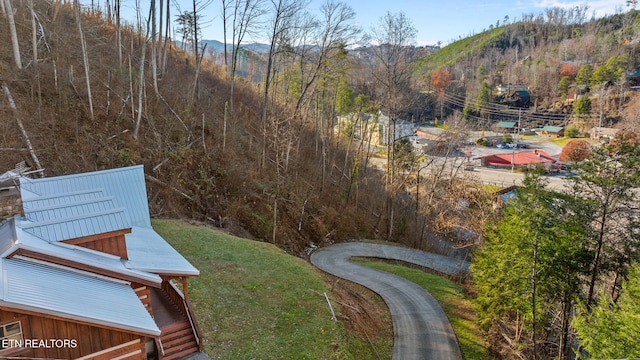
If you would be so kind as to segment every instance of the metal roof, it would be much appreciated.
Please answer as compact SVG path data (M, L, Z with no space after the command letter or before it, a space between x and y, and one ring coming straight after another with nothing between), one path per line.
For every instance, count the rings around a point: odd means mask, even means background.
M133 290L127 283L107 280L106 278L60 266L51 266L38 262L14 258L0 260L0 305L62 317L68 319L87 322L155 336L160 336L160 330Z
M27 192L26 189L23 189L22 199L25 212L38 210L39 209L53 208L75 203L79 203L98 200L105 197L103 189L97 189L78 191L67 193L58 193L51 195L43 196L37 195L31 192Z
M198 270L151 228L149 218L143 167L136 166L126 168L40 179L21 179L21 190L26 216L31 222L21 222L19 226L25 232L49 242L61 241L111 231L131 228L133 232L125 235L128 261L125 262L128 269L157 274L170 274L190 276L199 274ZM114 208L122 205L131 207L135 210L130 212L128 208ZM134 215L134 219L127 218ZM143 222L142 217L147 217Z
M113 198L115 205L125 209L126 217L132 225L150 227L150 221L143 165L85 173L37 179L21 178L20 185L23 201L29 201L37 197L54 195L100 189Z
M125 235L127 247L128 259L126 266L130 268L160 274L171 274L185 276L195 276L199 275L199 271L157 233L153 229L133 226L131 233Z
M122 278L161 284L160 274L187 276L200 275L198 270L151 228L142 166L41 179L20 178L20 188L25 216L12 218L0 224L0 306L31 311L159 336L158 327L131 288L129 282L116 280L120 273ZM131 229L131 233L125 235L128 260L109 254L61 242L70 239L124 229ZM29 258L30 253L42 254L77 264L83 264L96 269L95 273L76 270L59 265ZM15 252L19 249L28 250L20 255ZM108 277L101 274L114 274Z
M25 231L49 242L61 241L120 230L129 228L124 213L124 209L119 209L113 209L95 213L91 213L83 216L67 217L29 224L25 224L22 228Z
M8 250L12 248L15 244L17 240L17 237L15 229L15 222L14 218L10 218L0 223L0 255L4 253Z
M19 249L23 249L37 253L46 255L80 264L85 265L130 277L136 278L142 281L155 283L159 285L162 280L158 275L125 266L125 261L114 255L107 254L75 245L57 242L49 243L39 238L20 229L21 223L28 222L24 219L11 218L11 223L5 221L13 232L14 236L12 241L7 241L4 235L5 225L0 227L0 249L5 250L0 253L0 257L5 257L13 253ZM6 247L2 246L6 243L11 243ZM15 222L16 226L12 226Z
M516 123L517 122L500 121L497 125L497 127L502 128L511 128L515 127Z
M563 130L564 128L565 127L551 126L547 125L542 128L541 131L544 131L553 133L557 133Z

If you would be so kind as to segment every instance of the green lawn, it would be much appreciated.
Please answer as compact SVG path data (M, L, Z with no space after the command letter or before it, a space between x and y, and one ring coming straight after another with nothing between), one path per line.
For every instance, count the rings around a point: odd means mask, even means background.
M553 138L549 140L551 142L559 146L564 147L569 141L574 140L576 139L567 137L562 137L560 138Z
M465 298L463 288L443 277L427 273L419 269L400 265L394 265L389 263L365 259L358 259L357 262L363 265L395 274L419 285L427 291L440 303L448 317L457 336L463 355L465 359L485 359L489 358L487 350L488 344L484 339L480 330L477 325L471 300Z
M371 340L347 331L341 321L334 322L323 293L327 293L336 311L340 312L339 305L334 301L329 287L316 269L306 261L287 254L271 244L238 238L218 231L176 220L154 220L152 224L155 230L200 270L200 276L189 279L189 295L205 340L205 352L213 359L391 359L392 341L384 338ZM456 332L466 359L483 359L486 349L475 323L470 301L464 298L462 288L441 277L428 274L416 269L365 260L367 265L400 275L426 288L443 306Z
M153 228L200 270L200 276L189 279L189 294L205 340L205 352L213 359L376 359L377 356L366 338L358 338L347 333L342 322L334 322L323 293L332 298L329 288L320 275L307 261L286 254L275 246L266 243L237 238L217 231L172 220L154 220Z

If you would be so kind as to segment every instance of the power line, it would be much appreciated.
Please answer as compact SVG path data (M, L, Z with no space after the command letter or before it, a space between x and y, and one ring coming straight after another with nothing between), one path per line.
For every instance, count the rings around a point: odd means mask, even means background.
M544 124L550 122L566 122L570 119L570 115L560 114L542 114L526 109L521 109L517 110L512 108L505 108L505 105L493 103L489 103L487 104L482 104L479 109L481 112L490 116L498 116L502 118L509 118L516 119L520 116L522 121L529 122L540 122ZM465 98L454 94L442 93L441 96L441 101L447 104L447 108L453 110L458 110L466 108L472 108L477 109L476 105ZM587 122L597 121L597 115L588 115L586 118ZM474 116L475 119L481 119L479 118ZM487 121L487 119L483 119L482 120Z

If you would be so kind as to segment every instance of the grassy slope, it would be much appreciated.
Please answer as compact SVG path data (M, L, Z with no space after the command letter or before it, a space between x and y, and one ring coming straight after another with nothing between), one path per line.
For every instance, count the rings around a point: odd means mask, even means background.
M213 359L359 359L376 358L365 339L355 339L346 333L342 322L331 321L330 309L321 293L325 292L331 297L330 290L320 275L309 263L286 254L281 250L270 244L237 238L217 231L172 220L157 220L152 223L155 230L200 270L201 276L189 280L189 294L205 339L205 352Z
M376 261L361 259L357 261L364 265L398 275L419 285L429 292L442 306L450 321L459 341L462 352L465 359L483 359L488 358L487 351L488 345L482 336L482 334L475 321L475 316L472 303L469 299L465 298L463 288L450 281L445 278L424 272L418 269Z
M416 62L415 67L417 73L425 75L434 69L446 66L451 66L465 57L470 56L474 56L482 52L487 46L492 45L496 42L507 32L507 28L503 26L456 41L444 47L432 54Z
M288 255L271 244L238 238L221 232L175 220L154 220L153 225L155 230L200 270L201 275L189 280L189 294L205 339L205 352L213 359L374 359L391 357L392 342L387 339L374 339L373 344L346 331L342 322L331 322L330 311L322 293L331 296L330 289L316 270L304 260ZM485 357L486 346L475 323L470 301L464 298L462 288L443 278L410 268L378 262L364 261L366 265L402 276L424 287L442 304L457 334L465 359L481 359ZM336 312L341 311L333 301Z

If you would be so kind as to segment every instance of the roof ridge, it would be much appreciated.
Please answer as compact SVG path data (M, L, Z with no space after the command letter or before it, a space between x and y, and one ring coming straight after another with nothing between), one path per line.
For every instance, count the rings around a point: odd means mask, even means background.
M109 169L100 170L89 172L80 173L63 175L33 179L29 179L31 183L47 182L58 181L71 178L77 178L98 176L107 173L111 173L131 171L145 167L142 165L134 165L132 166Z

